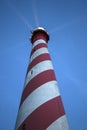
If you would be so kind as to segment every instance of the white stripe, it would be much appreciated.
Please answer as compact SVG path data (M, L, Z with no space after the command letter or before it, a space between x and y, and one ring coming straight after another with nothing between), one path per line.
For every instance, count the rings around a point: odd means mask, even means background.
M38 88L33 91L24 101L19 110L18 116L17 118L16 129L14 130L18 130L17 129L29 115L41 105L50 100L60 95L59 91L58 90L57 82L55 81L51 81L49 82L48 82L42 85Z
M41 39L38 40L34 42L32 47L34 48L36 45L43 43L47 44L45 40Z
M46 60L44 61L43 61L35 65L28 73L26 77L25 83L24 84L24 88L25 88L29 81L37 75L42 72L50 69L53 70L53 66L51 61L50 60Z
M47 48L46 47L42 47L44 48L41 48L37 50L31 55L30 62L32 62L32 60L36 58L38 56L45 53L49 53Z
M50 125L46 130L69 130L69 128L67 120L65 115L59 118Z

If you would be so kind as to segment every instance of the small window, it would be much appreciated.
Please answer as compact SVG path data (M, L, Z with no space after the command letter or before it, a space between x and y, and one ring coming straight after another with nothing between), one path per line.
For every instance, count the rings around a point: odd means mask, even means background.
M31 70L31 74L33 74L33 70Z
M26 130L26 124L23 124L22 130Z
M35 52L36 51L35 47L33 51Z

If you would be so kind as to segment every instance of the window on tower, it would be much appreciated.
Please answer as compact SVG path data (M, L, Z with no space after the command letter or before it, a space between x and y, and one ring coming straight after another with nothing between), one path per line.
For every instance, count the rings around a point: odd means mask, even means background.
M33 70L31 70L31 76L33 74Z
M26 130L26 124L23 124L22 129L22 130Z

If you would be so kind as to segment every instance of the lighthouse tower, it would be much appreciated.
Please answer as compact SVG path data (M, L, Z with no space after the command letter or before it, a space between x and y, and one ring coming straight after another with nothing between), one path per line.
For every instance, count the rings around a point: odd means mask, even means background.
M19 109L16 123L15 130L69 130L69 129L65 113L64 108L62 103L60 94L53 67L52 63L48 49L47 43L49 39L49 36L45 29L41 27L39 27L34 30L33 29L32 35L30 40L32 44L32 49L30 57L30 62L27 71L24 87L21 100Z

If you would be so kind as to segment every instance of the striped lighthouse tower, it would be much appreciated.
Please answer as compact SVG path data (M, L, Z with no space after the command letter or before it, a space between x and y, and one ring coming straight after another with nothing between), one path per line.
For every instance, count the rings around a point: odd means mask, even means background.
M49 36L45 29L41 27L39 27L32 32L31 40L30 38L32 45L32 49L30 57L30 61L27 72L25 82L21 100L19 109L16 123L15 130L69 130L69 129L65 113L64 108L62 103L60 94L58 89L58 85L56 80L52 63L48 49L47 45L48 39L49 41Z

